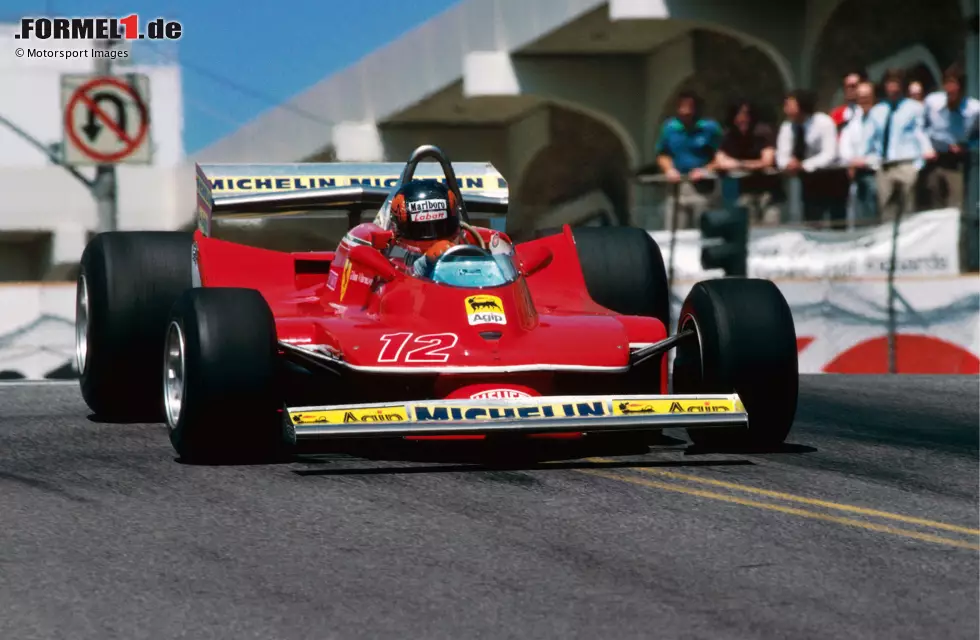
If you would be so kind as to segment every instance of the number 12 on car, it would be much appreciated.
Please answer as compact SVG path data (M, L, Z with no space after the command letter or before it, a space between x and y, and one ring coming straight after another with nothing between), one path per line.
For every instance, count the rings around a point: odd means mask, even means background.
M382 335L380 339L383 345L379 353L378 363L393 363L397 362L414 363L446 363L449 358L449 351L458 343L458 335L453 333L424 334L418 335L408 332L402 332Z

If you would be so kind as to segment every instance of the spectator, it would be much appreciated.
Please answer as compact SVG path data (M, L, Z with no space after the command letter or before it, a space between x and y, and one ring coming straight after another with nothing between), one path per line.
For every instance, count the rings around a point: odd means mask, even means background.
M830 115L815 111L816 98L813 92L799 89L787 95L784 101L784 112L787 119L782 123L777 138L776 159L778 168L793 176L798 176L801 182L804 220L809 222L820 221L828 210L833 220L844 220L846 216L846 190L842 199L835 184L837 180L829 176L837 158L837 127Z
M877 220L878 210L876 180L875 172L869 167L865 156L867 123L870 112L875 103L875 89L873 83L864 81L857 88L857 112L841 133L839 144L839 153L842 163L848 167L848 175L853 185L853 200L856 220L865 221Z
M963 89L965 77L957 64L943 74L943 91L932 92L925 100L925 132L937 154L936 161L927 165L923 171L927 202L929 208L964 207L964 178L970 163L970 151L977 151L980 132L980 103L977 99L964 96Z
M858 85L867 79L863 71L852 71L844 76L843 81L844 104L840 105L831 111L830 115L840 133L856 113L856 93Z
M756 108L746 100L738 100L730 107L720 148L715 158L715 166L722 171L758 172L730 183L734 185L734 199L737 205L748 208L751 222L774 225L781 221L782 182L778 176L764 175L760 173L775 166L775 136L771 127L759 121Z
M924 91L923 86L919 81L914 81L909 84L908 91L908 98L915 101L919 102L923 102Z
M697 224L702 213L715 205L717 189L716 179L705 175L714 169L714 159L721 140L721 126L713 120L701 118L702 100L696 93L685 91L678 96L676 116L667 120L662 127L655 151L658 165L670 182L678 185L668 199L666 227L670 229L675 211L677 218L677 228L689 228Z
M904 72L894 69L886 72L883 81L885 100L874 107L869 114L865 153L869 165L878 171L877 182L880 216L885 220L893 220L914 210L914 195L917 176L925 161L932 160L936 156L924 130L924 108L922 104L905 98L906 90Z

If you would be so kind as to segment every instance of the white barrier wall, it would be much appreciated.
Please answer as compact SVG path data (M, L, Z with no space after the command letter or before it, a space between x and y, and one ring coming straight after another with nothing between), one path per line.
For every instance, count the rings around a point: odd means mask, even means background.
M853 281L776 281L792 307L797 333L802 373L887 373L887 289L883 279ZM980 330L977 323L980 304L980 278L952 276L901 280L898 284L899 301L896 324L898 330L897 361L899 373L980 373ZM30 285L0 286L0 379L73 377L74 284ZM694 282L675 286L674 315L676 319L680 303Z
M885 373L889 372L888 349L888 288L884 278L846 281L775 280L791 307L796 328L801 373ZM895 316L897 373L980 374L980 280L973 275L900 280L896 285L897 299ZM692 281L675 286L672 317L676 322L683 299L693 285Z
M38 379L49 377L76 377L74 370L74 321L75 285L62 283L47 285L31 283L29 284L0 285L0 380L21 378Z

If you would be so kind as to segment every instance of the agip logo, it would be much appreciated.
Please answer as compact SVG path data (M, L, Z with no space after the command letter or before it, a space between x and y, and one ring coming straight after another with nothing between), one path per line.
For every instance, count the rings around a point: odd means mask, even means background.
M502 300L498 297L490 295L477 295L466 298L465 304L469 325L496 324L504 325L507 324L505 311Z
M739 412L745 412L741 403L734 403L729 399L679 400L664 399L632 400L627 399L619 400L613 399L613 415L634 415L676 413L725 413L734 411Z
M338 409L330 410L318 410L299 412L291 412L290 417L293 424L297 425L320 424L332 424L376 422L397 422L406 421L410 418L404 407L392 406L388 407Z

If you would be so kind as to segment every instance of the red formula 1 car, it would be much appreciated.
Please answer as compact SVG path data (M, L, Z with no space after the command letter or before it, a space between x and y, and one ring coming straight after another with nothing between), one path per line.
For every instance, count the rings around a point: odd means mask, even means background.
M682 305L675 334L668 334L669 296L663 260L655 241L642 229L619 227L564 229L559 233L512 246L506 234L469 224L472 216L500 214L507 209L506 184L490 165L455 165L471 174L482 166L483 176L457 174L437 147L420 147L399 174L393 165L215 165L198 167L198 228L196 232L111 232L94 237L83 254L77 292L76 351L83 397L96 416L125 421L166 420L175 449L184 460L215 461L269 455L295 443L335 438L491 438L501 434L537 437L685 427L694 441L715 446L771 446L784 442L794 418L799 388L795 328L785 299L769 280L721 279L697 284ZM391 256L390 201L395 189L421 176L445 175L469 242L445 251L425 278L401 268ZM375 222L358 224L358 214L335 251L292 253L256 248L212 237L212 221L223 216L272 215L317 211L360 211L378 209ZM668 350L675 349L671 391L668 384Z

